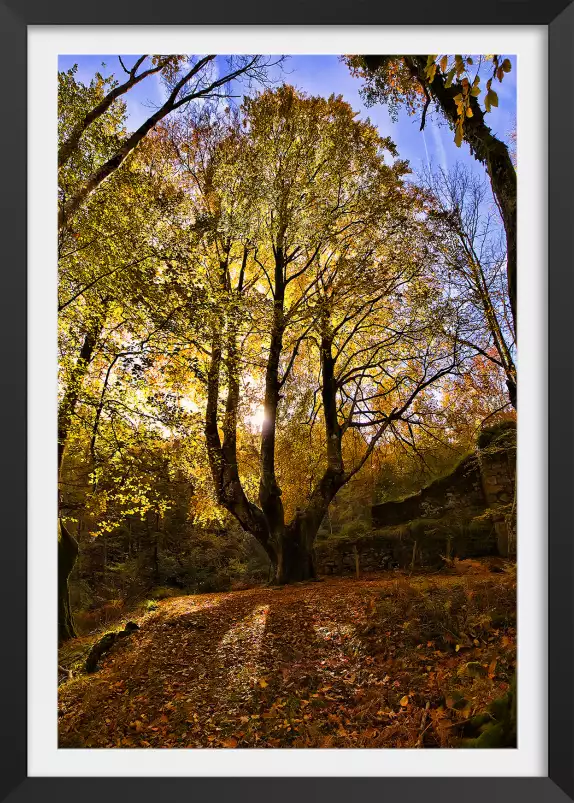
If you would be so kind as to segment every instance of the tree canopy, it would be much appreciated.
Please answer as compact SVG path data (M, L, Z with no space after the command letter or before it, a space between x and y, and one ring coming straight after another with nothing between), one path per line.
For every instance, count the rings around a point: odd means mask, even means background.
M507 309L506 252L495 223L480 216L485 189L459 173L414 176L393 142L339 96L311 96L287 84L268 85L263 56L245 57L229 65L225 81L207 70L215 57L156 57L138 59L122 84L97 74L89 86L78 82L74 69L60 74L59 244L60 388L58 423L61 528L86 527L93 537L124 533L130 558L134 541L147 543L158 569L158 542L172 543L186 520L200 542L228 544L251 538L274 579L281 583L315 577L314 543L335 499L367 498L365 466L380 490L412 487L407 474L450 463L471 444L482 421L506 413L516 386L513 333ZM129 133L125 96L138 82L158 74L170 89L169 100L134 134ZM413 75L385 66L382 93L414 104ZM241 75L259 83L238 105L225 102L229 79ZM431 86L448 65L425 60L426 79Z

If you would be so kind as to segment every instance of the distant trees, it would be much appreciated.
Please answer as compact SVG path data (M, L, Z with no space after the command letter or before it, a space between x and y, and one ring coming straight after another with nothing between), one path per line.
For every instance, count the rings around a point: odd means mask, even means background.
M455 133L455 141L459 146L463 140L468 144L474 157L482 163L487 171L503 222L507 241L507 263L508 291L514 327L516 331L517 258L516 207L516 172L507 144L493 134L486 122L485 114L494 106L498 106L498 97L492 86L493 80L502 81L505 74L511 70L511 61L501 56L492 56L492 75L487 81L483 108L478 100L482 92L477 66L471 57L460 55L439 57L432 55L395 56L353 55L345 58L352 72L365 80L365 95L368 103L381 102L388 103L394 111L399 104L405 104L410 111L422 110L421 130L424 126L427 109L432 100Z
M517 406L516 384L517 376L513 354L514 350L513 325L508 303L506 279L506 250L502 244L494 213L489 209L486 186L466 168L459 164L451 172L440 168L424 172L421 183L432 196L430 217L437 222L439 247L446 268L445 285L466 320L461 337L480 354L504 372L510 400L513 407Z

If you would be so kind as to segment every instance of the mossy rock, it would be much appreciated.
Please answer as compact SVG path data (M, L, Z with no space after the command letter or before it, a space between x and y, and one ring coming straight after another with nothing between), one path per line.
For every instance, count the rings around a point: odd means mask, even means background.
M516 677L515 675L506 694L492 701L488 707L486 712L471 718L464 726L463 735L467 737L462 740L461 746L469 748L487 749L498 748L515 748L517 744L516 693Z
M516 422L512 420L506 420L492 426L483 428L478 436L477 443L479 449L484 449L495 444L506 445L510 445L516 442Z

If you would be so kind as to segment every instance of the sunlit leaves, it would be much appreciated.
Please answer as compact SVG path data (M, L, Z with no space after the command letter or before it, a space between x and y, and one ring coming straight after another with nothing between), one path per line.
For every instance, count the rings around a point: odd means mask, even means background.
M453 98L456 105L456 121L449 120L455 132L454 141L459 148L465 136L465 127L480 108L477 100L481 94L480 84L481 72L488 74L490 61L492 68L484 101L484 112L490 112L493 107L498 107L498 95L490 86L495 78L499 83L512 68L511 59L496 55L479 56L477 64L474 58L468 55L432 55L426 56L426 61L419 65L420 57L402 56L376 57L377 67L370 68L364 61L373 57L346 56L345 59L352 73L366 80L362 92L368 104L383 102L388 104L391 114L395 118L399 106L404 105L409 113L413 114L427 107L430 96L435 96L440 87L457 92ZM423 114L423 124L425 119L426 110ZM444 97L441 102L444 107Z

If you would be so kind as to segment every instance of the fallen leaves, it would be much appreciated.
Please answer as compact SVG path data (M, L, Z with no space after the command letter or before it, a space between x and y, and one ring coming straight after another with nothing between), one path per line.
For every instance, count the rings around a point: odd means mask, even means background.
M113 660L104 661L99 677L77 677L60 687L60 747L209 747L229 749L255 747L402 747L451 746L453 723L486 706L510 680L514 663L515 633L511 627L493 628L482 634L471 629L444 637L426 637L416 616L379 622L379 602L383 597L391 608L397 601L396 582L384 576L375 581L333 579L323 583L285 588L280 591L264 588L240 592L176 598L163 603L159 611L148 615L136 642L123 644ZM411 600L415 593L435 594L433 585L414 575L403 587ZM479 604L481 576L472 575L462 580L471 590L469 604ZM439 591L460 585L461 577L445 577L435 586ZM451 603L439 617L453 614Z

